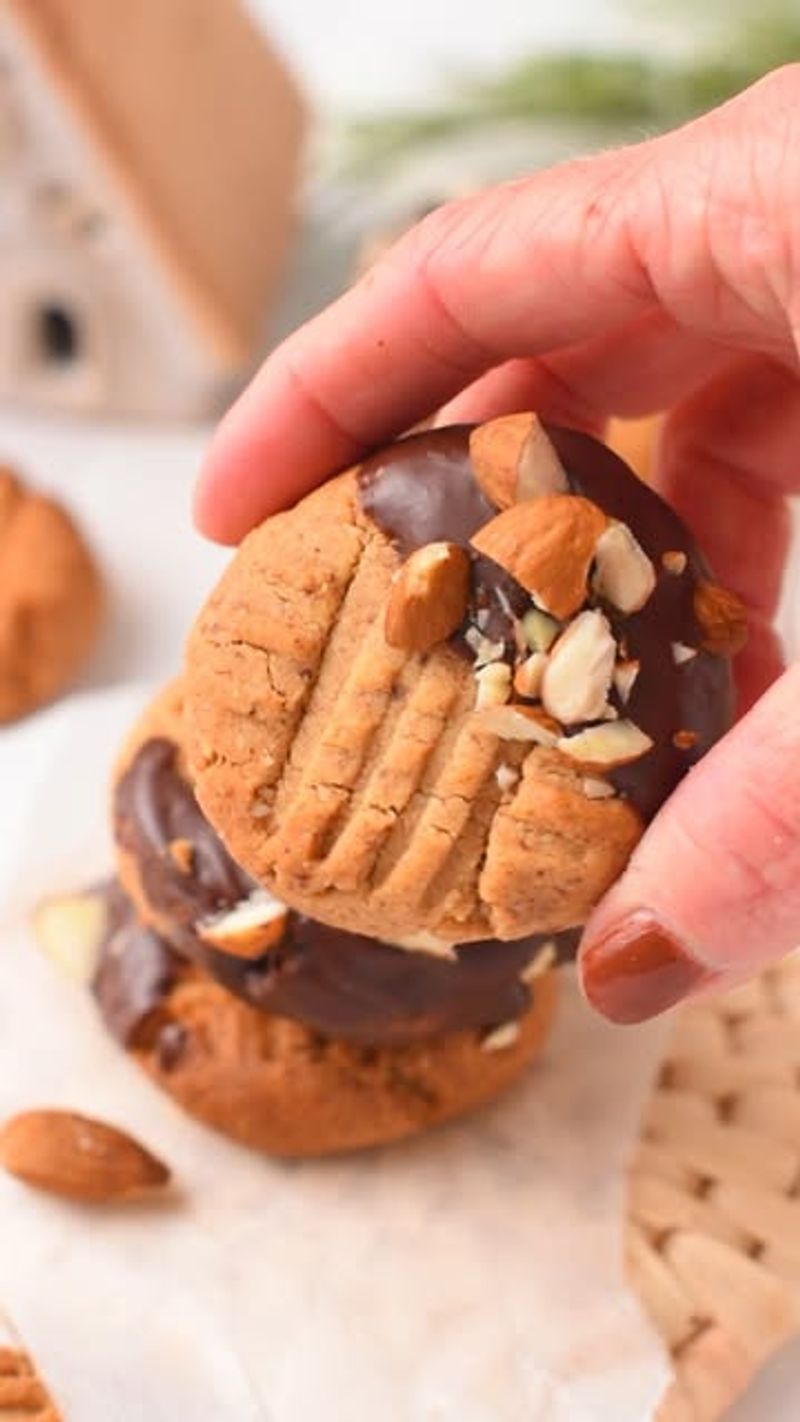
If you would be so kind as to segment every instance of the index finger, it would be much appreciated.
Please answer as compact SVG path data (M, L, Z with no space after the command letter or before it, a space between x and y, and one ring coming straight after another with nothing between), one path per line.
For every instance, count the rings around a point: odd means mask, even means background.
M773 76L731 104L675 133L626 149L571 163L439 209L408 234L350 292L279 347L221 426L210 449L195 509L200 527L221 540L235 541L255 522L430 412L488 369L513 357L542 355L590 340L649 311L663 309L691 333L796 360L789 324L774 297L780 277L731 247L729 208L760 209L751 216L776 218L759 184L742 187L749 169L779 148L782 131L771 108L785 104L787 79ZM631 350L631 381L636 381L636 350Z
M486 370L513 355L531 354L582 339L647 308L653 296L616 224L605 224L601 216L612 172L617 176L620 154L571 165L517 185L511 185L438 209L397 243L355 287L284 342L268 360L220 426L212 442L198 492L195 517L203 530L224 541L235 541L259 518L297 497L324 476L356 459L363 451L411 426Z

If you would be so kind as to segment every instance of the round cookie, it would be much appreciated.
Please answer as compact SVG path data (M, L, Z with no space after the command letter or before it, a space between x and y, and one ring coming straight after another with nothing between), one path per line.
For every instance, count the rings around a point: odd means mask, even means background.
M53 500L28 490L9 469L0 468L0 724L12 721L51 699L73 678L87 655L98 632L103 602L101 582L94 560L74 523L64 509Z
M324 486L250 533L199 617L187 648L187 724L194 789L209 819L252 878L305 914L368 936L401 938L422 932L453 942L557 932L579 926L625 865L647 822L688 769L727 729L733 712L729 655L741 642L743 612L716 584L679 518L610 451L585 434L541 425L531 414L412 435Z
M178 681L163 690L139 718L116 766L111 813L120 882L141 920L233 994L262 1010L295 1019L327 1036L368 1045L404 1045L463 1029L490 1030L521 1017L528 1009L537 978L558 959L573 956L577 935L529 936L508 942L488 941L455 946L424 935L400 946L329 927L289 910L258 888L230 857L198 805L189 782L183 749L182 687Z
M107 1024L159 1086L195 1117L247 1146L279 1156L317 1156L395 1141L479 1106L513 1083L536 1055L549 1030L555 1006L555 978L551 973L539 981L533 1004L514 1026L494 1034L458 1032L408 1046L366 1047L324 1038L302 1024L253 1009L176 955L153 933L130 917L118 919L108 939L94 987ZM139 994L133 1008L114 982L125 975L139 981Z

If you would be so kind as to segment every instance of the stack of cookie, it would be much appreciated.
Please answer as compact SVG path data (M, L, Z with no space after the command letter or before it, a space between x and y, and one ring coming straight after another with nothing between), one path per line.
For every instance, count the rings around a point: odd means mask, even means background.
M737 601L715 584L681 521L617 457L589 436L544 426L531 414L411 436L340 476L248 537L196 622L183 680L163 693L138 724L119 764L112 802L119 878L106 895L106 927L94 990L107 1026L186 1109L247 1144L285 1155L316 1154L391 1140L475 1106L508 1085L537 1052L553 1013L553 965L573 952L586 915L624 866L646 823L687 770L729 726L732 705L730 656L742 642L743 616Z

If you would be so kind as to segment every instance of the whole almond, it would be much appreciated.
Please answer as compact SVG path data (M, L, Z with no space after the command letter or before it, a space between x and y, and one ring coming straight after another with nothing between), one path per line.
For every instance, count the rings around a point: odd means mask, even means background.
M547 494L567 492L568 486L566 474L550 439L534 413L520 413L500 417L476 427L470 435L470 455L477 482L491 502L501 510L524 500Z
M527 590L542 609L560 619L571 617L582 605L586 597L588 572L599 539L608 523L606 515L593 503L579 496L567 495L545 495L507 509L476 532L471 541L474 547L506 570Z
M708 651L718 655L734 655L742 649L747 640L747 612L744 605L737 596L716 583L700 581L694 591L694 612L703 634L702 646Z
M464 549L451 542L437 542L428 544L415 551L401 567L392 585L386 609L384 627L386 640L390 645L410 652L424 652L448 637L458 628L466 612L469 594L469 557Z
M11 1174L38 1189L84 1202L102 1202L122 1198L166 1184L171 1176L168 1168L134 1139L120 1130L100 1121L69 1112L56 1110L32 1110L18 1115L7 1122L0 1134L0 1164Z

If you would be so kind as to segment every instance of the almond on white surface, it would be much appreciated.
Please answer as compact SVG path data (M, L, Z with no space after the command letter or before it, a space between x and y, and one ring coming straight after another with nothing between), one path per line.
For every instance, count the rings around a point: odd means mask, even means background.
M601 718L605 711L617 654L617 647L607 618L598 610L589 610L579 614L557 641L550 654L542 676L541 697L545 709L565 726Z
M79 984L87 984L92 980L98 964L107 918L106 906L100 894L88 892L45 899L35 909L32 918L33 931L38 944L47 957L63 972Z

